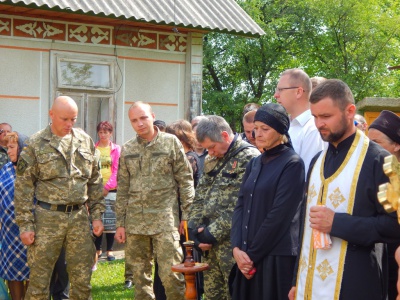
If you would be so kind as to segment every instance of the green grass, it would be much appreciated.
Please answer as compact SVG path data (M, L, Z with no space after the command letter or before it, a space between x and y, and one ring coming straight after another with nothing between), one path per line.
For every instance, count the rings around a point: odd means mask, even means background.
M93 272L91 281L92 289L92 296L94 300L100 300L129 299L134 299L134 288L130 289L125 289L124 286L125 279L124 276L125 260L117 260L110 262L99 262L97 270Z

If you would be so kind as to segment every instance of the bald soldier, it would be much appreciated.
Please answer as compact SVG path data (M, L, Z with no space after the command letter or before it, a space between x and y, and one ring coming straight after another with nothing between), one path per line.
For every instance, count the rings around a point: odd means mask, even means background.
M49 283L55 263L60 254L61 248L65 247L67 267L71 285L70 299L91 299L91 269L94 262L95 249L91 234L88 210L92 220L93 233L99 237L103 230L101 218L105 208L102 181L98 166L98 161L95 156L95 148L92 139L82 130L72 128L76 121L78 113L77 105L72 98L65 96L56 98L49 113L51 124L31 137L21 154L17 167L17 176L15 184L15 198L16 220L20 228L21 241L28 246L28 263L31 269L30 274L30 282L25 299L40 299L47 300L49 296ZM34 205L34 197L37 201Z

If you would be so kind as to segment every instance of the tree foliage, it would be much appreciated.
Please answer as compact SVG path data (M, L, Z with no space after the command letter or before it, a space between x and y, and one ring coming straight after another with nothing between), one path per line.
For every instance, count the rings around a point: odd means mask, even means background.
M368 96L399 97L399 71L389 71L387 66L400 64L400 49L399 45L400 25L400 4L394 0L341 0L337 1L321 0L253 0L237 1L251 17L256 21L266 34L260 38L252 39L215 33L209 34L204 38L203 103L204 113L214 113L225 117L233 128L239 129L242 109L246 103L252 102L263 103L273 100L274 89L280 73L285 69L297 67L305 70L311 76L322 76L328 78L339 78L348 83L358 101Z

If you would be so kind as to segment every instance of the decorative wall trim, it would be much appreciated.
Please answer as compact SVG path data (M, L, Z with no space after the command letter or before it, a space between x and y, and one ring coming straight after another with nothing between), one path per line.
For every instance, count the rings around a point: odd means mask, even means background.
M174 103L169 103L153 102L145 102L152 106L171 106L176 107L179 105ZM135 103L137 101L124 101L125 105L131 105Z
M119 59L134 60L140 61L157 62L162 63L179 64L185 64L185 62L173 60L165 60L159 59L141 58L137 57L123 56L118 56Z
M1 48L8 49L20 50L31 51L46 52L50 52L50 49L36 48L27 47L15 46L4 45L0 45L0 50Z
M11 99L28 100L40 100L40 97L32 96L24 96L8 95L0 95L0 99Z
M117 27L99 25L75 23L32 18L25 18L16 16L0 15L0 36L14 37L26 39L36 39L56 41L78 44L84 44L116 46L133 48L158 50L168 52L174 52L185 53L187 48L187 34L177 34L168 32L150 31L133 27L121 26L115 26Z

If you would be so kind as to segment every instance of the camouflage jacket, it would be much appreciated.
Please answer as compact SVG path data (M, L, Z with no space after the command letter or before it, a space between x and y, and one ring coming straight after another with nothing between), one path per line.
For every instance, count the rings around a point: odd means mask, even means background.
M100 220L105 208L102 179L99 169L98 162L95 158L95 148L92 139L80 129L72 129L71 158L68 162L60 144L54 137L49 126L30 137L18 160L15 188L15 198L16 220L22 232L29 231L34 231L34 217L32 213L34 195L37 200L49 203L67 205L87 203L93 220Z
M178 190L180 199L183 220L187 219L188 212L194 196L193 178L191 168L180 142L175 136L160 131L150 143L138 136L124 144L121 153L118 174L118 185L116 205L117 227L125 227L126 231L132 234L154 234L162 232L172 231L179 227Z
M9 162L8 154L7 153L7 149L1 146L0 147L0 169L7 163Z
M229 240L233 212L238 198L238 194L247 163L254 157L261 154L256 148L252 146L241 151L229 159L219 173L213 176L213 171L218 170L223 164L226 159L241 146L248 143L244 142L240 136L236 134L236 139L226 153L223 158L212 158L208 156L205 161L204 172L199 183L189 216L189 221L188 226L193 229L201 225L206 225L208 230L218 242Z

